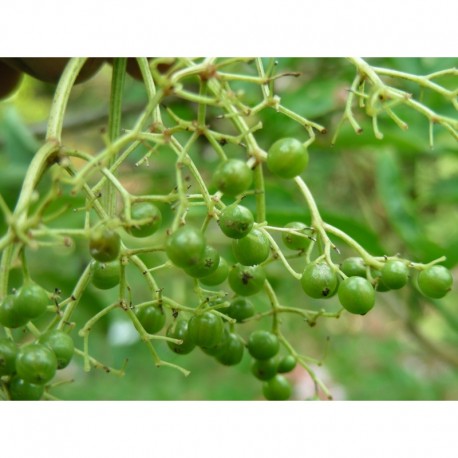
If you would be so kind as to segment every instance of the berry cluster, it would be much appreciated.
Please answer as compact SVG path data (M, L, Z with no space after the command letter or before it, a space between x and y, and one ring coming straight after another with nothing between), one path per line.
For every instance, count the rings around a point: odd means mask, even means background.
M416 273L417 288L428 298L441 298L452 288L452 277L449 270L438 264L442 258L425 265L395 256L374 257L344 232L324 222L311 193L302 177L309 163L308 148L314 138L313 130L321 127L295 115L308 129L311 139L303 142L295 138L283 138L274 142L266 152L260 148L246 123L231 104L232 94L215 76L217 68L189 63L174 74L172 68L168 77L159 75L138 60L151 91L153 75L162 92L151 93L150 113L157 109L163 97L170 93L187 100L198 100L199 108L209 105L222 106L240 133L239 137L211 131L205 123L205 110L200 108L198 121L188 122L170 113L176 124L171 128L165 127L159 116L147 132L140 129L129 131L96 156L47 144L42 153L45 165L51 153L58 155L62 183L73 185L75 192L85 192L87 201L85 227L70 231L40 227L43 234L58 237L78 234L86 241L91 258L69 297L61 299L57 293L50 294L30 279L25 254L27 237L42 219L39 213L23 218L31 199L31 187L24 187L15 214L17 225L0 242L5 248L3 266L19 252L24 278L22 287L2 300L0 306L0 325L6 329L7 338L0 341L0 375L3 388L9 399L41 399L57 370L67 367L74 353L83 357L85 369L105 366L89 355L89 334L98 321L118 307L123 310L149 349L157 366L170 366L187 373L186 369L161 359L152 342L163 340L171 352L185 356L197 347L224 366L238 365L247 352L253 359L252 374L263 383L262 392L267 400L286 400L292 396L292 388L286 375L299 365L309 372L316 384L329 396L324 385L317 380L306 359L292 347L282 330L280 316L301 315L312 326L320 316L339 317L343 311L364 315L374 307L377 293L401 288L407 285L411 273ZM177 155L173 192L153 195L132 195L123 186L117 169L141 141L152 145L149 154L167 144ZM268 179L294 182L310 211L310 221L290 221L283 227L269 225L266 215L264 172ZM335 314L282 304L271 283L269 265L279 263L311 299L328 299L336 296L342 308ZM83 293L91 285L100 290L119 289L118 300L97 313L83 325L70 321ZM189 148L201 136L205 136L220 156L220 161L208 178L192 159ZM125 272L128 265L134 266L146 282L150 296L148 301L136 304ZM158 277L165 272L171 277L180 275L189 285L186 304L177 301L169 284L159 284ZM200 93L193 98L179 86L176 75L185 75L200 76ZM247 159L227 157L222 147L229 140L247 147ZM357 252L358 256L334 261L334 253L341 254L330 234ZM256 329L246 336L244 324L271 317L270 329ZM10 329L26 327L32 337L18 345ZM169 205L174 213L173 222L167 223L158 203ZM75 348L70 334L75 326L83 342L83 351ZM253 295L270 304L267 312L258 310ZM174 136L175 132L192 134L183 147ZM155 252L162 261L152 264L140 256ZM87 162L78 171L70 164L74 156ZM33 322L46 316L51 319L43 330ZM288 114L266 89L266 100ZM291 266L290 259L303 261L300 273ZM256 210L249 209L248 196L256 199ZM89 176L102 175L90 188ZM204 207L204 220L195 220L203 214L193 210ZM188 171L194 180L190 185L184 171ZM124 205L117 207L118 196ZM137 242L133 248L129 246L133 239ZM216 95L213 100L206 92Z
M6 387L11 400L40 400L45 392L45 385L53 379L57 370L63 369L69 365L74 353L74 346L73 339L63 331L56 329L43 333L36 342L27 344L19 347L9 339L0 339L0 376L7 380Z
M213 182L218 192L235 200L227 206L220 202L217 220L223 237L231 244L235 264L221 256L216 248L206 243L205 232L188 223L170 230L163 247L169 262L200 285L221 288L227 279L233 297L227 301L228 292L223 290L207 290L205 300L195 309L177 306L159 295L157 299L134 307L136 324L148 335L156 335L167 325L165 338L171 351L181 355L188 354L197 347L223 365L232 366L241 362L246 348L253 359L252 374L264 383L262 391L267 400L285 400L290 398L293 389L282 374L292 371L298 362L298 355L286 345L287 354L279 358L281 342L279 329L274 325L273 331L259 330L252 332L246 341L236 330L236 326L256 317L255 307L247 297L258 294L266 288L267 279L264 266L277 259L281 249L263 224L256 223L252 212L239 201L249 191L253 181L253 172L243 160L231 159L219 164L213 175ZM269 228L281 231L283 246L306 259L302 275L296 275L306 295L315 299L329 299L337 294L340 303L347 312L364 315L374 306L376 293L401 288L408 283L409 268L418 267L406 260L394 258L350 257L338 265L331 262L320 249L316 258L311 260L318 232L316 228L294 220L282 228ZM0 345L1 376L7 376L7 387L11 399L39 399L43 395L44 385L52 379L56 371L68 365L74 351L72 338L59 328L43 333L35 342L18 348L11 340L3 339ZM123 263L128 256L118 230L101 223L91 230L88 245L93 261L89 264L92 286L102 290L114 288L121 283ZM18 291L6 297L0 305L0 325L9 328L20 327L46 313L50 300L48 292L28 279ZM294 178L303 172L308 162L308 152L298 140L288 138L277 141L268 152L267 165L272 174L287 179ZM131 205L129 219L122 224L125 231L136 238L147 238L162 229L162 215L158 207L149 201ZM418 287L428 297L441 298L451 289L452 279L450 272L441 265L422 266L418 277ZM174 319L167 324L166 307L174 309ZM282 311L274 308L273 315Z

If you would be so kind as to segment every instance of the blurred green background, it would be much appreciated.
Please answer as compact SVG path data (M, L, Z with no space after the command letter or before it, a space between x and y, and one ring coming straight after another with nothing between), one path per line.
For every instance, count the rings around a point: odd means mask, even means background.
M344 59L280 58L277 71L299 71L301 76L278 79L276 89L286 107L325 126L329 133L319 136L310 149L310 165L303 175L316 200L324 219L348 233L374 255L395 254L420 262L427 262L444 254L456 278L458 255L458 144L444 128L435 127L435 148L428 147L428 122L423 116L402 107L397 112L409 125L409 131L401 131L389 118L381 116L379 124L385 139L376 141L369 120L356 108L357 118L365 130L359 137L345 124L333 148L330 144L356 70ZM321 319L313 329L297 315L283 318L284 331L299 352L324 361L316 370L336 399L371 400L458 399L458 318L456 289L441 300L432 302L421 296L413 285L400 291L378 294L375 309L365 317L343 314L340 319ZM173 354L163 342L155 345L161 357L192 370L189 378L167 367L155 368L150 355L121 311L117 310L99 322L90 335L91 354L110 366L119 367L128 359L125 376L120 378L99 370L84 373L78 356L58 377L74 382L53 389L52 393L61 399L172 400L243 400L262 399L260 382L251 375L248 354L238 367L223 367L198 349L186 357ZM28 163L43 139L54 87L26 76L16 96L0 103L0 193L13 209ZM91 153L97 152L103 145L102 133L107 124L111 68L107 64L94 78L73 89L64 128L64 143ZM77 240L73 248L52 247L29 254L33 278L50 290L61 289L66 298L89 259L87 248ZM134 167L146 150L139 148L122 167L122 182L131 193L168 192L175 159L165 148L151 160L149 167ZM271 225L283 225L292 220L309 221L303 202L292 183L276 180L266 172L267 219ZM308 299L279 263L268 266L267 273L283 304L318 309L335 310L338 306L336 297L324 302ZM271 109L265 109L252 122L262 121L264 127L254 135L265 150L278 138L291 136L306 140L307 134L301 126ZM369 63L418 74L426 74L456 65L456 59L434 58L368 58ZM127 76L125 89L123 127L129 129L145 105L146 95L141 83ZM74 320L81 324L116 298L116 290L100 291L90 286L79 304ZM405 81L386 80L407 91L439 113L456 118L456 110L441 97ZM191 152L208 183L218 157L203 139ZM158 276L160 284L187 303L191 282L170 272ZM289 377L295 386L295 399L307 399L313 397L313 384L304 370L296 369ZM148 299L148 292L138 271L128 268L134 303ZM239 82L232 89L243 91L242 100L250 106L260 102L259 87ZM170 98L166 105L187 120L195 118L195 106ZM209 230L209 242L232 256L215 223ZM217 119L218 109L208 109L209 123L213 128L231 132L229 121ZM67 204L75 208L84 206L84 198L70 195L70 188L55 206ZM82 214L70 212L52 224L82 225ZM256 327L268 328L268 320L237 326L244 338ZM244 149L228 144L225 148L229 156L241 157ZM456 88L456 76L436 80L450 89ZM10 287L20 286L20 269L13 269ZM258 311L267 310L266 297L254 298ZM233 69L255 74L254 65L245 64ZM140 242L124 233L123 238L129 246L140 246ZM165 228L172 217L170 210L163 206ZM152 265L160 259L160 255L148 255L143 258ZM353 254L340 245L342 252L336 263ZM82 339L73 331L77 346L82 349ZM254 198L248 198L245 205L254 209ZM3 217L0 223L0 233L4 233L6 225ZM39 186L50 186L49 177ZM299 271L302 260L293 265Z

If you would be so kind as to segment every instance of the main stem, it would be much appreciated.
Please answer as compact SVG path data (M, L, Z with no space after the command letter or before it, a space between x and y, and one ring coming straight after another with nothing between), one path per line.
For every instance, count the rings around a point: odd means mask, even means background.
M67 66L66 66L57 86L51 108L48 124L46 139L48 141L55 140L59 143L61 142L61 138L64 116L71 90L79 73L87 58L71 58Z
M122 103L122 98L125 78L127 59L125 58L118 58L114 60L112 77L110 102L109 125L108 131L110 143L114 142L119 136L121 131ZM108 180L105 185L105 189L102 193L102 204L110 217L114 215L116 210L116 205L115 190L113 184ZM112 155L107 165L108 170L110 170L116 160L116 155Z
M0 264L0 297L4 297L7 292L8 284L9 270L13 260L14 247L13 242L15 232L19 233L23 232L27 223L27 212L32 200L32 195L43 174L49 166L50 158L58 152L60 147L63 123L64 116L71 90L78 74L85 62L86 58L72 58L66 67L61 77L57 86L51 107L46 136L46 142L37 152L32 160L25 176L21 190L7 235L10 236L11 244L6 247L2 254L2 258Z

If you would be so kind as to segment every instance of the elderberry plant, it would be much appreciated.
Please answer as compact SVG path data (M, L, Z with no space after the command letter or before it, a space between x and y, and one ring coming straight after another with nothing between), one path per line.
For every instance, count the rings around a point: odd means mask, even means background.
M410 277L416 277L416 286L425 297L440 299L452 289L452 272L442 265L448 253L424 263L393 253L372 255L358 240L324 218L305 177L314 157L310 154L318 137L330 128L306 118L283 103L275 83L299 76L293 72L278 72L275 59L205 58L139 59L128 63L134 65L148 97L135 124L127 126L123 119L123 93L127 59L113 59L108 127L101 150L93 151L66 143L63 126L69 98L86 59L74 58L68 62L56 88L47 126L46 138L29 165L14 209L1 197L0 206L8 227L0 239L0 323L4 337L0 341L1 398L8 399L53 399L55 372L68 366L73 357L82 359L85 372L97 367L121 377L130 366L114 368L91 353L91 331L107 316L121 309L135 329L157 367L168 367L188 375L185 355L180 365L161 357L157 347L166 346L170 354L186 355L197 348L226 367L237 365L246 357L252 358L252 374L264 384L260 390L268 400L287 400L293 393L287 374L299 365L306 370L315 384L316 397L333 398L331 393L311 366L321 361L290 342L285 322L300 319L312 327L323 319L338 319L343 314L367 315L377 304L378 297L385 292L408 287ZM360 135L362 118L369 117L375 138L383 140L380 116L385 115L404 131L408 126L396 110L417 112L428 121L430 145L434 146L434 126L439 126L456 141L458 137L458 119L438 113L401 87L405 81L437 94L457 110L458 89L450 90L434 81L441 76L458 76L455 68L421 76L374 66L357 57L347 61L357 72L348 92L344 111L332 134L336 143L345 120ZM85 251L86 264L71 291L48 291L34 281L35 272L29 269L29 259L39 257L43 251L76 245ZM268 211L271 200L266 181L289 187L302 200L303 215L280 226L269 222ZM303 128L301 138L285 135L263 149L263 115L270 110ZM116 298L80 322L77 312L89 288L103 290L117 289ZM152 194L135 193L128 182L133 172L130 163L141 152L134 168L146 171L157 192ZM284 283L300 285L303 295L297 304L286 303L276 290L274 277L280 275ZM144 281L149 298L139 302L128 272ZM22 272L22 287L10 289L10 272L19 266ZM168 170L156 169L155 163L160 156L174 157ZM60 202L63 195L85 200L81 208ZM248 102L236 85L248 85L253 93ZM324 302L334 297L339 305L337 311L328 311ZM308 300L323 300L323 307L318 310L308 306ZM181 114L173 101L183 102L189 109ZM177 277L184 285L186 293L175 287ZM254 331L246 333L246 323L252 323ZM209 150L212 161L200 153ZM69 254L64 262L73 262Z

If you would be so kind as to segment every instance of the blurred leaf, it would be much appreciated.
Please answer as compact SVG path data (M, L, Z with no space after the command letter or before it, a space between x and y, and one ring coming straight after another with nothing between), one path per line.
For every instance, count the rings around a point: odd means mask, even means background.
M425 231L418 220L412 202L408 199L406 191L406 183L405 178L401 172L399 158L391 151L387 150L378 153L376 176L378 192L381 200L385 208L389 221L410 248L416 257L426 262L430 261L441 256L444 251L438 244L428 239L425 235Z
M434 202L449 203L458 203L458 175L453 177L441 180L435 183L430 190L429 195L428 201Z
M447 260L442 263L442 264L449 268L451 268L458 264L458 236L453 237L455 238L450 239L446 247Z
M0 150L2 154L0 157L0 192L10 209L13 209L25 175L28 165L39 146L38 143L23 122L14 107L7 107L2 113L0 120Z
M292 221L299 221L310 225L310 213L308 208L305 203L292 201L290 192L289 194L286 189L282 188L270 193L267 209L267 217L269 224L274 225L283 226ZM377 235L365 224L356 220L354 216L339 213L320 208L320 212L325 222L337 227L348 234L364 247L371 253L375 255L384 255L385 251L379 240Z
M379 238L365 223L357 221L354 217L345 214L329 213L322 210L321 214L324 220L328 223L338 228L350 236L374 256L381 256L386 253L386 251L381 244Z
M427 134L424 129L413 126L407 131L402 131L399 127L392 125L392 121L387 119L379 124L384 136L384 140L379 140L374 136L371 123L367 118L359 119L360 124L363 129L363 134L357 135L354 131L347 123L342 126L336 141L336 148L344 148L355 149L365 147L370 147L373 151L389 144L396 148L397 152L411 155L424 152L427 148Z
M310 119L323 116L336 108L336 91L338 86L341 82L332 78L331 80L315 80L310 82L306 82L299 91L295 91L282 97L282 103L283 105L301 115Z
M26 168L24 164L11 163L3 159L5 158L0 157L0 192L10 206L14 205L18 193L22 185L26 170Z
M400 343L399 339L386 336L382 339L367 334L349 335L334 336L332 350L327 358L327 362L335 377L345 386L349 399L368 400L407 400L440 399L448 384L454 378L452 373L445 381L443 373L439 376L432 371L428 371L428 377L423 376L421 369L425 368L425 363L420 359L412 354L412 350ZM355 378L355 372L361 375Z
M31 159L39 147L37 140L35 139L21 119L15 108L9 107L4 111L3 116L0 121L0 137L4 143L3 149L11 161L28 165Z

